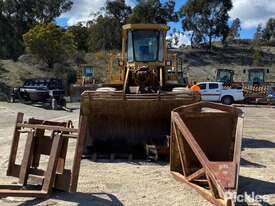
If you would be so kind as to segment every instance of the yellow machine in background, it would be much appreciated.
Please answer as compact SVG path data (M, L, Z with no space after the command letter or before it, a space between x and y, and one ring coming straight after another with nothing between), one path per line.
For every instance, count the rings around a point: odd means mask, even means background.
M88 85L92 85L96 84L96 71L94 67L90 65L80 65L80 69L77 72L77 80L76 84L82 86Z

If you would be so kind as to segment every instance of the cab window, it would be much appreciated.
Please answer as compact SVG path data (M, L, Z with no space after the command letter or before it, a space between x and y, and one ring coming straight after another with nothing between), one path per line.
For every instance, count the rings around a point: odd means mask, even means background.
M201 84L197 85L199 86L201 90L205 90L206 88L206 84Z
M209 89L218 89L219 87L219 85L218 84L210 83L209 85Z

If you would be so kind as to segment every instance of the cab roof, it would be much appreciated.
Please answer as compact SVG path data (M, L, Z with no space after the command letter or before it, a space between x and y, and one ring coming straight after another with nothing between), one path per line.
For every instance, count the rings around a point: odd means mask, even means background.
M197 85L200 84L224 84L221 82L198 82Z
M167 31L171 28L170 27L164 24L127 24L123 26L123 30L160 30Z

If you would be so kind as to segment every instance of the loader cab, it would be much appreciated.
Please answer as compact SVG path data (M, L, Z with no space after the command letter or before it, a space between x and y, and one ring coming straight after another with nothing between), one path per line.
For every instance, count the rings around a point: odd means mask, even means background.
M249 84L255 86L259 86L263 84L264 84L265 80L265 70L263 69L250 69L248 73L248 76Z
M233 83L234 71L227 69L218 69L217 72L216 80L217 82L221 82L225 84L223 85L231 85Z
M163 87L165 83L166 61L167 57L166 34L169 29L169 27L165 25L157 24L129 24L123 26L122 45L122 50L121 61L120 65L124 67L125 71L124 82L123 89L125 93L156 93Z

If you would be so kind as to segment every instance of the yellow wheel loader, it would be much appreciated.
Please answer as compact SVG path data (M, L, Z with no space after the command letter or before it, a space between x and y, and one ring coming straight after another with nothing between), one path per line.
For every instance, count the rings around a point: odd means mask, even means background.
M180 82L171 81L171 69L173 62L168 59L166 36L169 27L165 25L153 24L129 24L123 26L122 45L121 57L119 61L123 76L121 86L121 91L111 87L101 88L96 91L85 91L81 96L81 114L88 117L88 121L86 145L85 151L86 155L95 153L100 154L131 154L137 157L144 157L146 145L165 145L170 132L171 111L180 106L189 104L200 101L200 97L182 86Z

